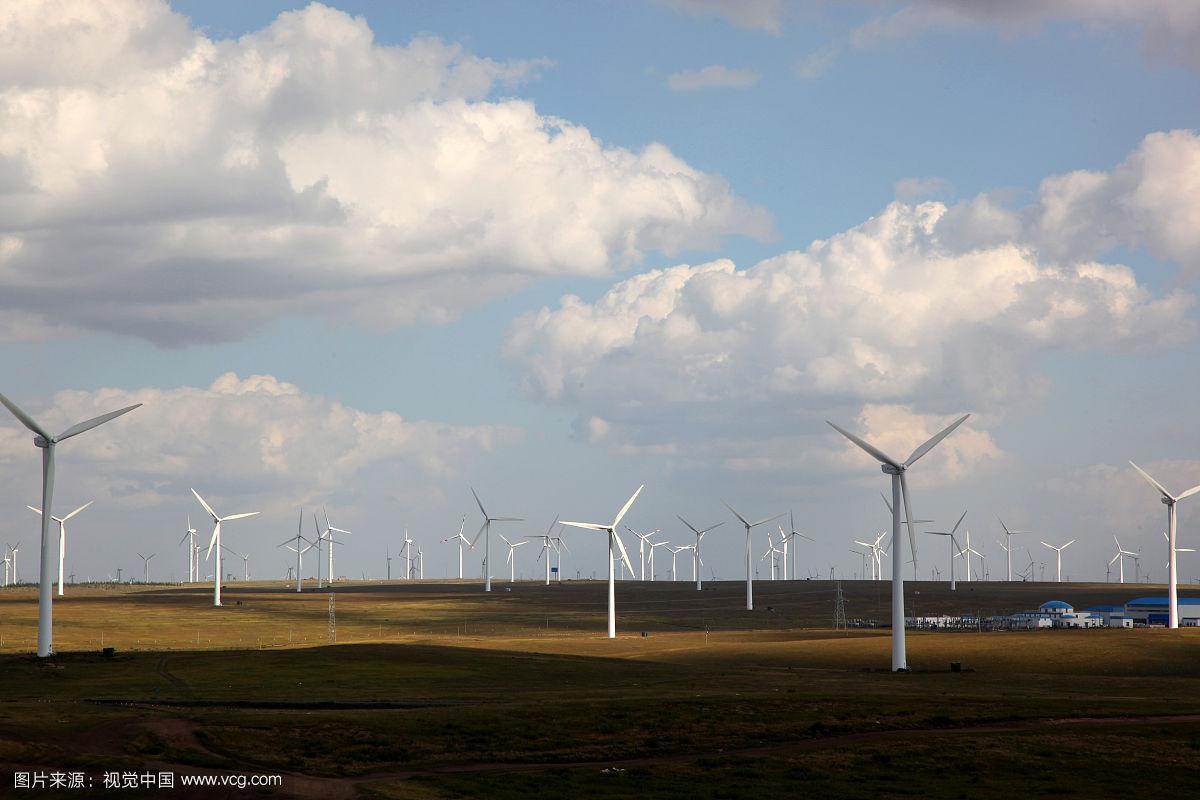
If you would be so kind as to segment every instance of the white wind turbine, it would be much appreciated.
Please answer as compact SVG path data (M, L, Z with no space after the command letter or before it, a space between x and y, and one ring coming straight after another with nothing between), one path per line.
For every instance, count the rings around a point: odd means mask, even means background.
M509 540L502 534L498 534L508 547L506 562L510 567L510 583L515 583L515 548L529 543L527 538L515 543Z
M770 573L770 580L774 582L777 578L778 557L784 552L781 548L777 547L774 541L772 532L767 531L768 548L760 559L760 563L769 559ZM780 527L781 536L782 534L782 528Z
M558 536L551 540L554 547L556 559L556 582L561 583L563 574L562 567L562 559L564 551L570 552L562 536Z
M6 547L3 558L4 566L4 577L3 586L7 587L9 584L11 561L9 554Z
M550 586L551 570L551 566L550 562L551 550L554 546L551 534L559 522L557 515L545 534L540 536L527 536L526 539L542 539L542 548L537 560L541 560L545 556L545 585Z
M669 542L665 541L653 542L654 541L648 542L649 548L647 560L650 568L650 576L649 580L654 583L655 579L655 548L668 546Z
M677 580L676 565L676 558L679 552L686 550L692 549L694 545L684 545L686 546L668 547L672 554L671 567L671 581L674 582Z
M745 527L746 533L745 563L746 569L746 610L753 610L753 581L751 547L751 532L753 528L773 521L780 518L784 514L778 514L752 523L742 516L727 503L723 503Z
M6 546L11 556L12 572L12 584L15 585L19 583L19 577L17 569L17 555L21 542L19 539L16 545L6 544Z
M1196 552L1195 548L1188 548L1178 547L1174 549L1176 553ZM1163 531L1164 538L1169 542L1169 538L1167 533ZM1163 566L1169 570L1169 562Z
M54 454L56 446L63 441L105 423L139 407L140 403L81 422L68 428L57 436L52 435L4 395L0 394L0 402L28 429L35 434L34 445L43 450L43 476L40 564L38 643L38 657L49 657L53 651L52 579L54 550L50 536L50 512L52 505L55 468Z
M404 577L407 581L412 579L414 560L412 553L412 545L416 542L409 535L409 530L405 526L404 535L402 542L401 557L405 564L405 573Z
M615 582L614 559L618 549L623 563L627 565L632 573L632 566L624 545L615 530L643 489L644 483L634 493L618 513L613 522L609 525L590 523L562 521L563 525L608 533L608 638L616 638L615 595Z
M1057 563L1057 573L1056 582L1062 582L1061 561L1062 551L1064 550L1077 540L1072 539L1065 544L1057 547L1044 541L1040 542L1045 546L1056 551Z
M660 532L659 528L644 534L637 531L626 525L626 530L633 534L639 538L638 548L639 556L639 565L638 580L642 581L646 580L645 572L646 560L646 555L645 548L647 544L651 544L651 537ZM653 568L651 571L651 580L653 580ZM632 565L629 570L632 572Z
M151 554L147 557L139 552L136 554L144 561L143 580L143 584L149 583L149 562L154 558L156 554Z
M464 544L468 545L471 543L466 538L463 533L465 526L465 516L463 516L460 526L460 530L456 536L447 538L442 540L443 544L454 540L457 544L458 550L458 579L463 579L463 548Z
M331 526L325 506L322 506L322 512L325 518L325 528L324 535L328 542L328 582L331 586L334 579L334 545L340 545L344 543L335 540L333 534L336 533L350 535L351 531Z
M971 569L971 561L970 556L974 555L982 560L984 557L980 552L973 549L970 542L970 532L967 528L964 533L965 539L965 547L960 549L960 555L964 558L965 564L966 580L968 583L973 581L973 573Z
M214 527L207 554L206 559L213 557L214 549L216 554L214 564L214 607L221 607L221 524L225 522L251 517L259 514L260 512L250 512L220 517L193 487L191 490L198 501L213 520Z
M1124 584L1124 573L1123 568L1125 556L1136 557L1136 553L1124 550L1116 536L1114 535L1114 541L1117 546L1117 552L1113 559L1108 562L1110 566L1115 562L1119 561L1119 583Z
M886 532L880 532L872 543L864 542L860 540L853 540L855 544L868 548L870 552L871 564L871 580L882 580L882 567L881 554L886 554L887 550L887 546L881 544L888 534Z
M297 535L286 540L278 546L283 546L295 553L297 558L295 570L296 580L296 593L302 592L302 555L314 546L314 545L302 536L303 516L303 511L301 507L299 517ZM307 543L307 548L301 545ZM294 541L294 546L290 543Z
M89 501L68 514L62 518L51 516L52 520L58 523L59 529L58 564L58 573L57 592L59 596L63 596L65 549L65 523L91 505L95 501ZM40 516L42 513L40 509L26 505L29 509Z
M1012 582L1012 561L1011 538L1014 535L1024 535L1029 533L1028 531L1010 530L1003 521L997 515L997 518L1001 525L1005 536L1005 541L1001 543L1002 548L1007 552L1007 581Z
M833 428L880 462L883 472L891 476L892 492L892 555L893 559L892 586L892 671L906 670L905 623L902 568L903 564L902 549L899 542L901 520L899 512L903 502L915 572L917 558L913 515L906 482L906 471L918 460L926 454L967 419L970 415L963 415L919 447L903 462L894 459L864 440L829 422Z
M954 535L965 518L967 511L966 509L955 524L950 532L942 532L926 531L926 533L933 535L940 535L949 537L950 551L950 587L951 591L956 591L956 583L954 569L955 549L958 549L960 557L963 552Z
M702 565L700 550L701 541L707 533L724 524L720 522L702 529L698 529L681 516L677 515L677 518L695 534L696 538L693 550L694 554L693 559L693 578L695 582L697 591L702 590L702 586L699 567Z
M1177 534L1177 522L1176 503L1200 491L1200 485L1195 486L1177 496L1172 495L1169 491L1142 469L1130 461L1135 470L1160 493L1162 503L1168 507L1168 572L1169 628L1178 628L1177 563L1176 556Z
M794 523L794 514L789 509L789 532L783 537L784 580L787 580L787 568L788 552L791 541L797 538L804 538L811 542L815 541L813 538L796 530ZM791 579L796 580L797 573L796 566L798 543L792 547L791 572ZM781 533L783 533L781 526Z
M490 538L490 526L493 522L524 521L520 518L490 517L487 513L477 493L471 488L472 493L484 518L484 522L470 546L473 550L481 535L484 537L485 545L484 558L485 592L491 591Z
M187 529L180 541L181 545L184 541L188 541L189 568L188 579L189 583L195 582L198 569L197 552L197 546L195 543L195 538L197 531L190 525L190 513L187 517Z

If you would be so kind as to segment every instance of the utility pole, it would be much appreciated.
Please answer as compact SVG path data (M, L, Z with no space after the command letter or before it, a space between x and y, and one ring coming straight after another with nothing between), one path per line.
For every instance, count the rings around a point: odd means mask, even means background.
M845 610L845 604L841 581L837 581L836 586L835 612L834 615L834 630L848 630L848 625Z
M335 594L331 591L329 595L328 612L328 636L330 643L336 643L336 622L335 599Z

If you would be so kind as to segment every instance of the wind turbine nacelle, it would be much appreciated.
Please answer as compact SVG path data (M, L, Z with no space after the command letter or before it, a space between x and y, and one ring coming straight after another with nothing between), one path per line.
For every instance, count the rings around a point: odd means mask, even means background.
M890 464L881 464L881 469L883 473L891 475L896 475L900 474L901 470Z
M34 443L36 447L41 448L46 448L50 445L50 441L39 435L34 437Z
M1174 502L1173 498L1163 497L1160 496L1160 502L1165 505L1169 506L1173 504Z

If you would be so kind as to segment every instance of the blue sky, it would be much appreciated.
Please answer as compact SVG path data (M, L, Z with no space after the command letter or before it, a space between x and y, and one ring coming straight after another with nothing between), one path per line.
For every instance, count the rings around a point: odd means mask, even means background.
M470 483L491 503L542 528L554 515L590 519L611 513L640 482L648 487L631 520L682 541L674 513L725 520L719 498L771 513L793 506L817 539L808 567L858 569L848 542L884 525L876 468L844 451L822 428L826 415L909 448L919 426L974 411L975 438L947 463L933 461L914 501L940 522L966 509L995 557L996 513L1055 542L1078 537L1070 573L1102 578L1114 533L1157 554L1161 507L1124 465L1128 457L1157 466L1173 489L1200 482L1187 398L1196 392L1193 294L1200 254L1179 227L1200 217L1187 183L1159 201L1162 176L1196 174L1200 95L1186 27L1173 40L1156 27L1166 0L1137 13L1087 16L1068 2L1007 19L955 17L940 3L761 4L775 31L746 25L734 3L333 3L305 40L273 41L271 53L309 52L338 25L368 25L375 44L346 44L342 54L397 47L401 72L419 62L409 48L419 36L462 47L448 63L520 71L461 93L441 89L356 111L383 126L397 110L431 108L448 116L528 100L542 120L559 118L602 151L638 154L655 142L708 179L682 202L707 209L700 221L675 212L657 164L630 175L539 173L518 187L486 148L464 190L444 188L461 176L379 164L378 185L325 159L351 114L324 97L232 113L219 99L207 117L188 118L188 101L161 117L132 107L121 120L58 117L56 158L87 160L76 139L98 142L108 161L63 190L52 168L37 161L37 119L0 140L0 153L37 178L9 196L58 210L12 223L1 234L23 241L3 280L12 299L0 361L6 395L48 413L105 404L104 387L132 395L151 388L195 425L169 428L204 443L225 437L218 397L180 397L181 386L203 390L224 374L274 376L317 405L280 436L321 440L303 453L323 466L271 466L268 445L247 447L232 470L217 447L198 444L159 481L151 468L114 470L101 445L63 458L61 502L101 498L81 524L78 557L99 575L136 565L135 550L158 549L160 570L184 562L169 534L195 506L185 488L220 481L224 504L265 508L237 542L273 575L285 561L272 548L289 531L296 504L326 503L357 534L341 560L347 575L382 572L381 553L407 524L427 546L429 575L448 569L452 551L439 542L472 507ZM912 308L919 341L947 354L905 378L903 337L863 323L838 335L894 365L883 388L867 373L790 390L779 368L848 370L845 350L809 351L853 306L790 332L786 302L755 283L771 313L722 317L722 301L677 308L660 322L700 320L706 335L663 339L603 306L609 289L650 270L730 258L740 269L856 230L892 204L935 199L963 212L980 195L1002 211L935 234L964 277L983 271L982 251L1027 282L1030 267L1071 272L1088 263L1125 265L1138 287L1045 278L1037 297L1075 317L1032 325L1026 305L989 309L999 283L962 298L892 282L906 251L868 280L959 308ZM170 209L203 196L237 207L237 180L209 175L202 148L143 167L133 155L209 124L219 134L258 114L256 135L348 209L370 208L372 221L428 190L455 221L476 212L517 255L459 254L455 238L417 245L402 221L375 251L306 258L321 245L283 238L279 251L242 235L262 217ZM132 64L115 57L55 78L44 48L13 49L0 74L7 116L37 87L85 87L99 98L156 80L173 92L156 51L180 58L199 40L216 43L215 64L304 3L199 3L114 3L99 35L133 19L149 19ZM605 256L588 262L586 239L529 263L520 244L577 221L554 218L580 187L627 181L603 201ZM363 413L368 428L389 412L444 428L416 445L396 430L380 453L362 457L330 419L334 402ZM36 452L7 427L0 465L12 479L0 498L19 511L36 485ZM1051 220L1041 181L1083 169L1114 178ZM753 72L752 86L671 90L669 76L712 66ZM739 539L727 524L708 557L719 576L736 577ZM811 293L815 304L843 302L837 282L854 264L820 260L831 290ZM573 555L587 574L603 570L601 548L582 537ZM872 25L906 12L920 22L884 38L865 35ZM351 74L346 96L391 90L369 71ZM419 277L362 289L394 263L412 263ZM248 400L243 440L280 410ZM50 231L78 261L62 267L54 243L34 248L31 231ZM166 420L128 425L156 453ZM55 39L60 63L81 59L88 40ZM32 42L54 19L15 22L9 34ZM285 150L323 125L320 156ZM573 295L590 310L589 324L564 315L559 297ZM139 235L168 243L138 271L123 267L144 257ZM798 66L815 53L832 53L826 68L804 78ZM438 272L470 277L450 294L431 284ZM879 309L903 322L909 313L881 289ZM193 222L212 213L235 248ZM1132 222L1088 218L1097 209L1127 209ZM394 309L444 304L437 321ZM925 547L922 571L945 564L941 548ZM312 113L311 127L280 130L292 113ZM396 137L356 152L386 160ZM688 373L686 392L664 373L677 364ZM540 308L563 327L529 327ZM928 320L955 310L962 319L943 329ZM623 345L597 344L602 332L634 338ZM1182 131L1159 151L1145 137ZM212 303L177 300L202 287ZM663 299L628 285L650 308ZM420 114L412 114L405 135L419 137ZM574 350L583 327L597 340ZM549 209L535 210L542 179ZM639 235L631 256L618 243ZM342 273L354 292L337 295ZM88 396L55 401L63 389ZM729 354L753 366L729 368Z

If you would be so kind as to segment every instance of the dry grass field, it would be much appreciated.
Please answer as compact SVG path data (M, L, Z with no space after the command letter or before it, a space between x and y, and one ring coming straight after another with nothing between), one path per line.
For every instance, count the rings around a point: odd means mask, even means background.
M744 584L625 583L618 585L618 640L603 638L605 586L601 583L519 584L484 595L476 582L347 584L334 589L337 644L329 641L329 592L293 593L277 582L228 585L223 609L212 608L210 586L78 586L55 604L55 659L34 659L36 596L31 586L0 591L0 759L9 782L13 770L149 770L208 775L280 774L284 786L270 790L176 787L172 796L394 797L398 798L615 797L761 798L811 793L821 797L1142 797L1194 786L1200 772L1200 630L1118 630L908 634L911 674L890 674L887 630L832 631L833 583L800 581L756 583L756 611L743 610ZM952 595L945 584L914 583L906 603L920 613L998 613L1031 608L1052 597L1082 606L1163 592L1162 587L1094 584L964 584ZM850 617L887 619L888 583L845 582ZM98 782L73 796L113 794ZM101 645L116 648L115 659L99 656Z

